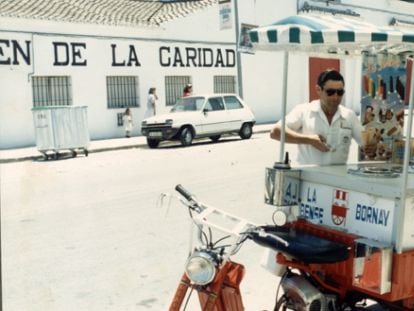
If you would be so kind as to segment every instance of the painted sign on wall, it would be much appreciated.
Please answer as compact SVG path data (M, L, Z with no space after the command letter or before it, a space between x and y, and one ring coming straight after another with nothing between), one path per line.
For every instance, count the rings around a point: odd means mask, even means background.
M219 0L219 24L220 30L229 29L233 28L232 27L232 20L231 16L232 12L231 7L231 0Z
M222 48L175 46L170 46L165 45L158 47L158 53L151 53L151 55L158 55L158 62L161 67L213 67L228 68L235 67L236 62L236 58L234 49ZM78 67L84 67L88 66L88 48L91 43L79 41L73 41L51 40L47 46L41 48L50 50L52 56L49 63L56 67L63 67L67 66ZM33 61L32 50L33 41L28 40L0 39L0 65L16 66L23 65L31 65ZM128 44L109 43L105 52L110 55L111 62L109 65L113 67L141 67L142 61L139 45L132 42Z

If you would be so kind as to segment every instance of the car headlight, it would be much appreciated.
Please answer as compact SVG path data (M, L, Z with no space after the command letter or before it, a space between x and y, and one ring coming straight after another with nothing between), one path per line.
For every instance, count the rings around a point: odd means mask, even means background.
M188 259L186 263L185 270L186 274L190 280L194 283L198 285L205 285L209 283L214 279L216 272L216 264L217 266L216 259L211 254L204 252L194 252Z
M142 121L141 125L144 126L147 124L147 121Z
M173 124L173 120L171 119L167 119L166 122L167 125L172 125Z

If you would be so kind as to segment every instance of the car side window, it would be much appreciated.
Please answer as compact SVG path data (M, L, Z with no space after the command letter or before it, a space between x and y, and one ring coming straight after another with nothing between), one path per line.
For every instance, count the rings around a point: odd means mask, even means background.
M209 99L207 104L206 105L206 109L211 110L209 109L210 107L212 111L224 110L224 104L222 98L218 97L216 98L211 98Z
M201 110L202 107L205 101L205 98L196 98L196 110ZM206 107L207 109L207 106Z
M208 100L206 104L205 103L204 111L212 111L213 109L210 102Z
M184 103L184 111L195 111L196 109L196 105L195 100L189 100Z
M227 109L239 109L243 108L242 104L240 102L237 98L238 97L232 96L225 96L224 99L226 106Z

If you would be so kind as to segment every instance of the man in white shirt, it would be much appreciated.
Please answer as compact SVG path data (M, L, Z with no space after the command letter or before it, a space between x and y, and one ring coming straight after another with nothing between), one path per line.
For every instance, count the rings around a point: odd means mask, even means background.
M323 72L319 75L316 88L319 96L319 100L315 100L310 103L301 104L296 106L285 118L285 142L299 144L298 149L298 164L305 164L328 165L335 164L345 164L348 158L349 150L352 138L361 146L361 133L363 128L356 114L350 109L340 104L344 93L344 80L342 75L336 70L328 70ZM281 128L281 122L279 121L272 130L270 135L272 139L280 140Z

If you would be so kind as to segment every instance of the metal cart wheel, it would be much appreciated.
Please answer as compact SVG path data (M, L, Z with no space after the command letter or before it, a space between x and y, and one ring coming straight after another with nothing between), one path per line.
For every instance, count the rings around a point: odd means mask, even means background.
M88 156L89 152L87 149L84 149L84 153L86 157Z
M43 156L43 159L46 161L50 160L49 159L49 157L47 153L45 152L41 152Z

